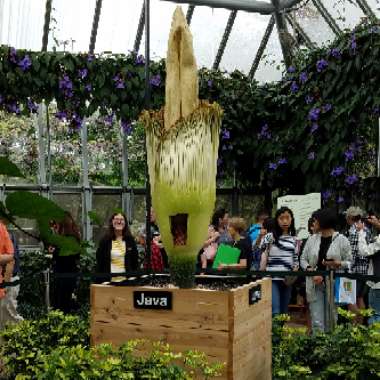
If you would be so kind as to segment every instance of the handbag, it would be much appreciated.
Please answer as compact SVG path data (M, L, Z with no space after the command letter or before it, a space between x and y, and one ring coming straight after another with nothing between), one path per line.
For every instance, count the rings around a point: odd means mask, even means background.
M356 280L354 279L342 277L339 277L335 279L334 287L335 293L335 303L340 304L356 304Z

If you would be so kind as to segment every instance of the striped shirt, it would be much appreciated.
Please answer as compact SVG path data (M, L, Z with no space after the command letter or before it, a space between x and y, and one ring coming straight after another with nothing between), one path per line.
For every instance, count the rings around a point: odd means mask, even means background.
M274 242L270 245L266 271L292 271L294 267L298 265L298 258L299 244L297 243L297 239L293 236L285 235L279 236L278 243ZM273 278L273 280L278 280L283 278Z

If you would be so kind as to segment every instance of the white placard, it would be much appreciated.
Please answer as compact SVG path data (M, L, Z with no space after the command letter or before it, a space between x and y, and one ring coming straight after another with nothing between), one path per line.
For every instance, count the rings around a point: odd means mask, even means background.
M303 239L308 237L308 220L313 212L321 208L321 193L311 193L304 195L289 195L277 198L277 207L279 208L285 206L291 209L293 212L295 220L295 226L297 233L297 237Z

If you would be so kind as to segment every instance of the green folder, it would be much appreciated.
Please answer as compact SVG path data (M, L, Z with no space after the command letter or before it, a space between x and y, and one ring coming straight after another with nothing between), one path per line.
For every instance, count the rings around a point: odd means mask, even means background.
M217 251L213 264L212 268L216 270L219 266L219 264L237 264L241 253L240 249L228 245L222 244L218 247Z

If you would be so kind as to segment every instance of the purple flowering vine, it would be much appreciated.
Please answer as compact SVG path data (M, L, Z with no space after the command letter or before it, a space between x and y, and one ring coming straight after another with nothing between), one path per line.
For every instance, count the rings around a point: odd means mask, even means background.
M299 87L297 83L298 82L293 81L290 88L291 92L294 93L298 92L299 88Z
M296 70L297 69L293 66L289 66L287 70L288 73L294 73Z
M118 74L113 77L113 80L115 84L115 88L119 89L123 89L125 88L125 84L123 78L119 75L121 74Z
M136 62L135 60L136 65L144 65L145 63L145 59L143 55L138 55L136 58Z
M19 115L21 111L19 105L15 102L13 102L7 106L9 112L15 113L15 114Z
M313 123L311 126L310 131L311 134L315 133L319 128L319 125L317 123Z
M85 85L85 89L87 92L91 92L92 90L92 85L91 84L87 84Z
M318 121L319 117L320 117L321 109L319 108L313 108L309 111L308 118L311 121Z
M111 126L113 125L114 117L114 112L112 112L112 113L104 117L104 122L106 126Z
M73 96L73 84L68 75L65 74L62 79L59 80L59 89L62 90L63 94L67 97L69 97L69 98Z
M15 48L13 47L11 47L9 53L9 60L13 63L17 64L17 52Z
M213 85L213 82L210 78L207 82L207 85L210 89Z
M345 160L346 162L351 161L354 159L354 151L352 149L348 149L348 150L344 152Z
M279 159L277 163L278 165L282 165L287 164L288 160L286 158L283 158Z
M336 167L332 170L330 175L334 177L337 177L343 174L344 172L344 168L341 166L337 166L339 167Z
M152 76L150 79L150 84L155 87L156 87L160 86L161 82L161 76L159 74Z
M315 152L313 151L309 153L307 157L309 161L310 160L314 160L315 158Z
M28 99L27 102L27 107L29 108L30 112L34 113L38 111L38 105L30 99Z
M83 120L75 111L72 117L70 125L75 128L78 129L82 128Z
M121 122L121 127L124 134L128 136L132 134L133 128L132 123L129 121L122 119Z
M223 129L222 132L222 139L225 140L231 139L230 138L230 131L226 130L228 129Z
M328 103L324 105L323 104L322 109L323 113L326 113L332 110L332 105Z
M87 68L82 68L84 69L79 69L78 71L78 75L81 80L82 78L82 80L86 78L88 74L88 72Z
M331 56L337 59L340 59L341 57L341 53L340 49L336 48L332 48L329 53L330 53Z
M314 101L314 97L310 95L307 95L305 98L305 102L306 104L310 104Z
M356 38L356 37L354 33L351 35L350 44L350 51L352 54L356 54L357 45Z
M328 67L328 62L324 59L322 59L317 61L316 66L317 70L319 73L323 71Z
M331 190L323 190L321 194L323 201L326 201L330 199L332 195L332 194Z
M300 76L299 77L299 81L303 84L305 84L307 82L308 78L308 73L306 72L301 72Z
M269 169L272 170L276 170L278 166L276 163L269 163L268 166Z
M268 124L263 124L265 125L262 125L260 132L258 135L258 139L263 139L270 140L272 137L272 135L269 129L269 128Z
M55 112L55 116L58 120L63 121L67 119L67 113L64 111L60 111L56 113Z
M27 55L25 55L23 59L19 61L18 65L21 69L21 70L25 72L26 71L32 66L32 62L29 56Z
M358 182L359 179L358 179L357 175L353 174L354 175L350 175L346 177L345 182L348 185L353 185Z
M337 200L335 201L339 204L345 203L344 202L344 197L342 196L338 196Z

